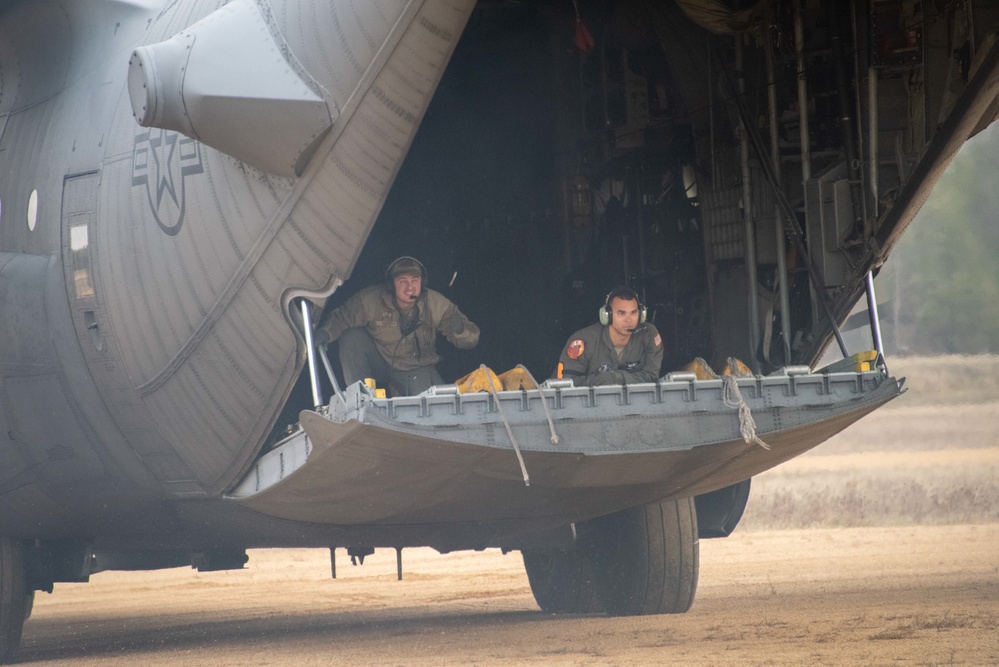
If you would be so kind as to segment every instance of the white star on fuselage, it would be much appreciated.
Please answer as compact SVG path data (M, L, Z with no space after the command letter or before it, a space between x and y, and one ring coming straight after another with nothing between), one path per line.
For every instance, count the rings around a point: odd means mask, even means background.
M172 167L173 161L173 154L176 146L177 138L176 134L160 130L157 137L150 135L149 143L152 160L156 167L155 181L156 185L156 208L159 209L164 191L168 192L175 205L179 206L175 188L173 171ZM165 143L170 147L165 151L158 150Z

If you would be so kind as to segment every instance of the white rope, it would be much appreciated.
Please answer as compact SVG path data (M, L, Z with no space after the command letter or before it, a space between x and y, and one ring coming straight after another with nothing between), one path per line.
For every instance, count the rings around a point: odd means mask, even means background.
M727 407L738 409L740 434L746 443L754 442L768 451L772 448L757 437L755 421L748 406L744 400L738 387L737 380L734 375L723 375L723 401Z
M554 428L553 419L550 413L546 398L542 390L541 386L536 380L529 370L523 364L518 364L517 367L523 370L534 384L542 400L542 404L549 426L551 435L550 440L553 444L559 444L559 438Z
M497 408L512 444L520 465L524 480L526 486L530 487L528 471L517 442L510 425L506 417L492 379L492 373L484 364L480 364L480 368L485 374L489 383L490 391L496 402Z

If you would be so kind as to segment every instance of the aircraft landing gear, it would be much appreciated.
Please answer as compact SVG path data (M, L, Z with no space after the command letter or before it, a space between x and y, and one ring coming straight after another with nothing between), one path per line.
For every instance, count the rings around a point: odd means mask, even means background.
M602 611L596 594L595 575L592 564L586 553L577 545L562 549L543 549L525 550L522 554L531 589L540 608L545 612L572 614Z
M609 615L649 615L686 612L691 606L696 592L699 564L699 548L694 498L658 502L632 508L590 521L586 525L591 543L598 594Z
M33 610L33 606L35 597L35 592L33 591L25 595L24 617L25 622L31 615Z
M24 548L22 543L10 538L0 537L0 663L5 663L12 658L19 645L24 621L30 612L29 601L33 601L33 595L26 591L24 567Z
M579 538L571 549L527 550L523 555L532 591L542 610L554 613L583 613L604 610L610 615L650 615L687 612L692 604L696 592L699 563L699 551L696 512L693 498L658 502L626 510L578 524Z

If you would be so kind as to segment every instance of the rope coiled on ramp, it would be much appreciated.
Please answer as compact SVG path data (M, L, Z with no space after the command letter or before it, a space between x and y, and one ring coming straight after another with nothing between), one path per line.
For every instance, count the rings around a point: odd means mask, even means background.
M723 401L727 407L738 409L740 435L746 443L754 442L764 449L770 451L771 447L760 439L756 434L756 424L749 408L742 396L737 383L737 378L733 375L723 375Z

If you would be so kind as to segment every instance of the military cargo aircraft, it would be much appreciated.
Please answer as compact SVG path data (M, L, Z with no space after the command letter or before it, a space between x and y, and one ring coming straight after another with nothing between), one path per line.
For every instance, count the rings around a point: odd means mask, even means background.
M35 593L109 569L242 568L247 547L324 547L362 557L372 548L520 549L539 606L555 612L664 613L689 609L697 585L697 538L730 534L745 507L751 476L807 450L900 392L877 354L816 373L810 369L833 339L849 360L836 327L870 288L871 279L962 143L995 120L999 90L996 3L899 0L537 0L0 0L0 661L14 654ZM591 321L608 288L634 285L666 341L665 377L647 385L586 388L546 381L536 388L461 396L445 385L418 397L379 398L355 384L321 406L310 329L321 308L372 282L397 255L415 255L485 331L478 349L451 353L441 369L454 378L484 361L497 368L520 364L548 378L567 334ZM672 373L697 356L718 368L730 357L745 360L753 372L734 381Z

